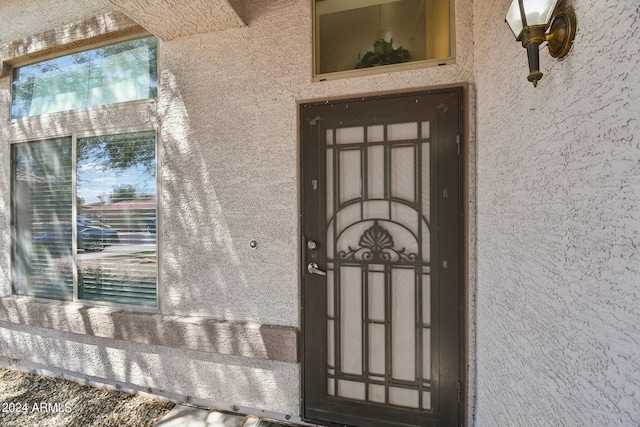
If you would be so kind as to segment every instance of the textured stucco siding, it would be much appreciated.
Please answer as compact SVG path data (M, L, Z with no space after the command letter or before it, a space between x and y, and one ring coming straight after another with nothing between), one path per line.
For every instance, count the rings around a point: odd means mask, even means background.
M40 0L36 1L22 0L2 0L2 18L3 24L0 33L0 43L7 43L44 31L53 29L67 24L110 12L114 9L107 0Z
M201 314L220 318L286 325L298 325L298 138L297 101L470 81L472 74L472 51L469 45L472 32L470 3L459 6L458 65L315 83L311 83L311 9L308 1L279 0L270 2L252 1L247 3L248 27L179 39L161 44L160 58L162 78L158 108L164 143L162 157L163 168L164 272L164 310L177 314ZM253 238L259 246L254 251L248 246Z
M18 366L22 360L32 364L53 368L53 372L70 371L86 377L103 378L125 388L130 384L149 392L159 394L166 392L181 396L187 401L195 398L215 404L220 410L235 411L232 406L263 409L283 414L297 415L298 383L296 364L273 361L261 361L257 363L254 359L216 354L211 352L188 351L162 346L152 346L117 340L106 341L97 338L57 332L49 329L32 328L14 324L0 325L0 341L6 344L1 356L8 358Z
M640 12L637 1L572 0L578 19L578 31L572 51L562 61L551 59L545 46L541 52L541 71L546 74L535 89L526 79L528 72L525 50L513 38L503 19L511 1L475 2L475 76L478 108L477 123L477 426L638 426L640 422L640 117Z
M251 0L246 3L245 27L159 42L159 94L156 102L133 103L115 111L91 110L17 122L2 128L0 187L9 189L9 141L113 127L153 126L159 133L161 227L160 314L299 328L298 101L470 82L473 76L473 33L471 1L461 0L456 3L457 61L455 65L316 83L311 83L311 2L304 0ZM0 356L48 367L227 404L299 415L299 364L189 350L55 330L0 321ZM55 22L38 22L15 34L0 27L0 38L7 43L100 14L113 14L113 7L105 2L57 2L70 11ZM8 190L0 194L0 242L5 249L0 254L0 296L10 295L9 271ZM10 79L0 78L0 120L9 125ZM14 16L23 20L39 15L28 8ZM95 5L88 16L84 11L85 3ZM97 324L96 330L109 331L109 325ZM251 239L259 242L256 250L249 247ZM106 322L108 317L95 316L93 321ZM53 1L34 2L53 8Z
M244 26L245 0L108 0L116 7L162 40L168 40L200 33L206 33Z

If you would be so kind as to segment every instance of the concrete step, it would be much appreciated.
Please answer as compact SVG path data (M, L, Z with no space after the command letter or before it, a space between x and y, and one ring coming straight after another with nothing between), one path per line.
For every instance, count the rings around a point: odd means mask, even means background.
M279 421L262 418L254 416L238 414L231 414L183 405L176 405L165 417L156 424L156 427L285 427L300 426L297 424L290 424Z

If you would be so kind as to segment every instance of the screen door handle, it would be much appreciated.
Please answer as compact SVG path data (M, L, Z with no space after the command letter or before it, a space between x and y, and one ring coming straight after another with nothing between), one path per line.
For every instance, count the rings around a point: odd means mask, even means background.
M307 265L307 269L309 273L314 274L320 275L322 276L326 276L326 272L322 270L321 271L316 263L310 263Z

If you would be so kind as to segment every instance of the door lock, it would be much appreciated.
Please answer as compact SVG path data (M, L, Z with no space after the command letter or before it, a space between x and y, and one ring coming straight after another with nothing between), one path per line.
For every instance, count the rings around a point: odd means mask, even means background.
M316 275L326 276L326 272L322 270L321 271L316 263L309 263L307 266L307 271L312 274L318 274Z

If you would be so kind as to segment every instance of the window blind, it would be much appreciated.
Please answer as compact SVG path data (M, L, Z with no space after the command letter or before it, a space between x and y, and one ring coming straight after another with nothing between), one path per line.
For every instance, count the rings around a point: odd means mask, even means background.
M54 139L13 145L12 195L14 256L13 268L14 288L17 294L56 299L70 300L74 298L75 285L77 300L155 307L157 303L157 277L156 140L154 131L77 138L74 159L71 138ZM73 167L74 161L76 173L74 195Z
M13 273L15 290L18 294L57 299L71 299L73 295L72 220L72 173L71 138L60 138L34 143L17 144L12 146L13 169L12 190L14 255L14 268Z

